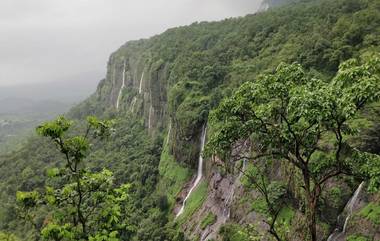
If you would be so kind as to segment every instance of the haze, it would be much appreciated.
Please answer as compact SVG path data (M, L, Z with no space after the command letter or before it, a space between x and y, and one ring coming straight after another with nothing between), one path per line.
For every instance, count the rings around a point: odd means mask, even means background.
M144 38L160 33L168 28L182 25L186 25L196 21L217 20L235 16L240 16L255 12L259 7L261 0L134 0L0 0L0 7L0 79L0 93L5 94L5 86L20 85L28 86L41 82L58 82L73 86L77 84L92 90L104 75L108 56L120 46L129 40Z

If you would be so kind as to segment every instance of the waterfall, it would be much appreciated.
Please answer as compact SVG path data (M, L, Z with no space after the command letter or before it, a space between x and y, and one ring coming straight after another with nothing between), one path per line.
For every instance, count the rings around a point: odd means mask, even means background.
M151 104L149 110L148 125L148 129L151 129L151 117L153 109L152 105Z
M198 162L198 167L196 180L194 182L188 193L183 202L181 208L178 213L177 212L176 218L180 216L184 211L187 199L189 198L191 194L200 182L202 178L203 172L203 159L202 154L204 150L206 135L207 130L205 126L202 131L201 140L201 149Z
M342 230L341 229L340 231L338 226L335 231L331 234L327 240L328 241L337 241L346 233L346 229L349 221L353 213L354 206L357 202L360 194L363 188L365 183L363 181L356 190L354 194L348 202L345 207L343 212L338 218L338 223L341 218L343 214L347 214Z
M138 98L134 97L131 102L131 106L130 109L133 113L134 110L134 107L136 103L137 99Z
M142 85L144 74L144 70L143 72L140 80L139 89L139 94L143 93L142 92Z
M124 60L123 68L122 79L122 83L121 87L119 91L119 93L116 104L116 109L118 110L119 108L120 100L122 96L122 92L125 86L125 75L126 61Z
M168 136L167 134L166 145L170 144L169 143L170 137L172 126L172 122L170 121L169 125Z

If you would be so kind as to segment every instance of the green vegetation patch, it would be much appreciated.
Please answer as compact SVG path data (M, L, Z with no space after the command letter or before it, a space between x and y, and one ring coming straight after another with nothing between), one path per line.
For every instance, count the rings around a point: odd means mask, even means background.
M295 214L294 210L290 207L284 207L280 212L279 216L278 217L278 221L284 223L290 224L292 219L294 218L294 214Z
M183 223L188 220L188 219L203 203L207 196L207 190L208 186L206 181L202 180L195 189L187 200L184 212L178 219L179 223Z
M347 241L370 241L370 239L364 236L360 235L350 235L347 239Z
M202 221L200 226L203 231L206 227L211 225L215 223L217 219L217 217L214 213L210 212Z
M12 234L11 234L0 232L0 241L19 241L19 239L15 236Z
M176 161L173 156L169 154L167 144L163 149L159 166L159 172L161 177L160 183L158 187L159 191L162 190L160 193L166 193L170 204L174 203L176 197L181 190L185 183L190 179L191 175L191 171L178 163Z
M365 207L361 210L359 214L372 222L379 225L380 223L380 204L375 203L371 202Z
M341 203L341 199L343 195L341 188L337 187L332 187L329 191L328 189L328 193L327 197L333 207L338 208Z
M276 226L277 232L278 232L280 236L285 237L290 233L291 229L291 223L294 217L295 213L293 209L290 207L286 206L284 207L283 207L279 214L278 218L277 216Z
M262 197L258 198L253 201L251 208L253 212L254 211L261 214L267 214L268 209L265 199Z
M242 226L234 224L228 224L230 225L226 225L221 228L220 233L223 238L222 240L225 241L249 241L251 240L250 236L247 231Z

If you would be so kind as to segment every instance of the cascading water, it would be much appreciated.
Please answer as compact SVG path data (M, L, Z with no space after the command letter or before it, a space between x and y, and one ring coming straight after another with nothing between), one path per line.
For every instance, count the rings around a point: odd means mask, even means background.
M148 129L151 129L151 117L153 110L153 108L151 104L149 109L148 124Z
M202 154L204 150L206 135L207 130L205 126L202 131L201 140L201 151L199 157L197 175L196 179L194 182L188 193L183 202L181 208L177 214L176 217L179 217L184 211L187 199L189 198L191 194L200 182L202 178L203 174L203 159Z
M363 182L362 182L357 189L354 194L346 205L343 212L338 218L338 222L345 216L341 216L346 214L345 219L342 229L340 231L339 227L331 234L327 240L328 241L338 241L344 234L345 236L347 226L350 219L353 213L354 206L357 202L360 194L363 188L365 183Z
M168 135L167 134L166 145L170 144L169 143L171 133L172 123L170 120L169 126Z
M116 104L116 109L118 110L119 108L120 100L122 96L122 92L125 86L125 75L126 61L124 61L123 68L122 81L122 85L119 91L119 92Z
M143 93L142 92L142 86L144 74L144 72L143 72L140 80L139 87L139 94Z
M130 109L132 113L134 111L134 107L136 103L137 99L135 96L131 102L131 106Z

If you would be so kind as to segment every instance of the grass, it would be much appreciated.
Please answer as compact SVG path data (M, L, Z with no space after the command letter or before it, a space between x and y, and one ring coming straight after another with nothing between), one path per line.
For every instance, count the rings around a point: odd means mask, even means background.
M369 220L375 224L379 225L380 223L380 205L376 203L371 202L365 207L361 210L359 214Z
M169 154L167 145L165 145L161 155L161 158L159 166L159 173L161 177L160 182L158 186L160 193L166 193L168 198L169 204L173 206L175 199L178 194L182 189L184 185L191 177L191 171L187 168L183 166L176 162L173 156Z
M293 209L287 206L283 208L282 209L279 214L278 218L278 222L279 220L280 222L290 224L293 218L295 213Z
M235 224L228 224L224 226L221 229L220 233L223 238L223 240L234 241L248 241L252 240L250 236L247 232L242 226Z
M217 218L216 215L211 212L210 211L207 215L202 221L200 226L203 231L206 227L215 223Z
M203 203L207 196L207 192L208 186L206 181L202 180L194 190L188 199L186 203L184 213L178 218L178 222L182 224L183 223L188 220L188 219L191 215L195 213L195 212Z
M281 209L281 210L276 221L276 227L278 234L282 237L286 237L289 233L291 230L291 224L295 214L294 210L290 207L286 206Z
M268 209L267 204L264 198L261 197L256 199L252 202L251 210L261 214L267 215Z
M367 238L367 237L359 235L350 235L347 239L347 241L369 241L371 240Z

